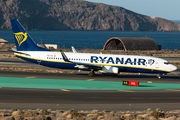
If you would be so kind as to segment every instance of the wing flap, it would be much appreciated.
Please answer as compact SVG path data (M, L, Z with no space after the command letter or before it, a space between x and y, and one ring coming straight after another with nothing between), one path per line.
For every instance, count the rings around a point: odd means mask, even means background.
M104 67L100 65L96 65L87 63L77 62L72 62L76 64L76 67L81 68L85 68L97 70L100 70Z

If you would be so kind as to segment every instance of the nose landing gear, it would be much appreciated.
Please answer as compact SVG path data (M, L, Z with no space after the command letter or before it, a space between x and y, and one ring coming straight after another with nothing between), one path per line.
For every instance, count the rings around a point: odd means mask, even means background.
M162 78L160 77L168 74L166 73L160 73L160 74L156 76L160 79Z

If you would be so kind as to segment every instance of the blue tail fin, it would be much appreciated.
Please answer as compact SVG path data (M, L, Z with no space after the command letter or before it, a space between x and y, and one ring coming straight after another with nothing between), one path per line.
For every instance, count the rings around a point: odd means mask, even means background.
M37 46L33 40L23 27L19 22L18 20L14 19L11 20L12 29L14 34L14 38L17 50L18 51L51 51L44 48Z

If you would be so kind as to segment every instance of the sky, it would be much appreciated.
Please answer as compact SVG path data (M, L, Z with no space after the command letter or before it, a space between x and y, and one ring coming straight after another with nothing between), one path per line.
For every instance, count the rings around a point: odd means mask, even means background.
M84 1L95 2L102 3L110 5L114 5L119 6L132 11L135 12L145 15L157 17L164 18L170 20L180 20L180 0L86 0Z

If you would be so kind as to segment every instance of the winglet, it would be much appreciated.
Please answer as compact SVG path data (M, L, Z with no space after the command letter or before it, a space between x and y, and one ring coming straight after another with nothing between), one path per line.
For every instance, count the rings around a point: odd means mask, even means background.
M66 62L70 62L67 57L61 49L60 51L61 53L64 61Z
M73 53L77 53L76 49L72 46L72 49Z

